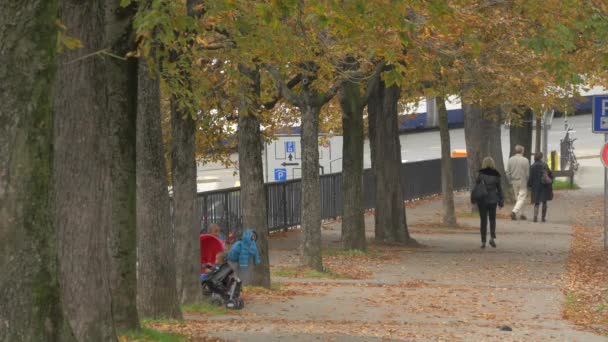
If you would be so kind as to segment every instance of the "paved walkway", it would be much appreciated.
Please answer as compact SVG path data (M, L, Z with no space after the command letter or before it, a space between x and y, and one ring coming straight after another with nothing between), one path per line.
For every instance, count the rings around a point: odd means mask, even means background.
M207 334L232 340L249 341L369 341L392 340L435 341L608 341L606 337L575 330L573 325L560 317L564 296L559 287L570 245L572 218L594 193L588 190L559 191L549 209L549 222L513 221L501 218L498 223L498 248L479 249L478 219L464 215L468 212L467 196L461 193L456 199L461 229L445 229L440 226L440 201L429 201L407 211L412 236L426 247L413 249L390 247L373 247L380 257L364 258L360 263L354 262L366 279L350 280L273 278L283 285L278 296L250 296L245 309L237 315L206 316L188 315L189 323L202 337ZM271 262L274 266L295 264L299 231L276 235L271 242ZM340 222L332 222L323 229L324 244L328 247L338 246ZM368 235L372 235L373 215L366 216ZM513 331L501 331L506 325ZM504 218L510 211L503 209Z

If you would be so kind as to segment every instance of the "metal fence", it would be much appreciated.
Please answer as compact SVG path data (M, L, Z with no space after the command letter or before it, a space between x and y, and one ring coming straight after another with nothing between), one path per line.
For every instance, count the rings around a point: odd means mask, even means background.
M281 182L269 183L265 184L268 221L268 227L270 232L300 225L301 213L301 179ZM232 232L240 232L242 228L242 211L240 203L240 187L198 193L198 207L201 219L201 229L205 230L210 223L217 223L226 230ZM404 201L412 200L441 193L441 163L440 159L404 163L401 167L402 184L404 196ZM321 211L322 219L330 219L340 217L342 213L341 179L342 173L321 175ZM468 189L468 174L466 158L453 158L454 190L461 190ZM364 169L363 186L364 205L366 209L373 209L375 198L375 185L372 169Z

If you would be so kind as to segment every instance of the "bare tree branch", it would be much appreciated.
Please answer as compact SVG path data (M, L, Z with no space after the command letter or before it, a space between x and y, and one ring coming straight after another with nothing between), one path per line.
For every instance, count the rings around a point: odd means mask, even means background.
M380 77L380 76L386 65L386 61L380 61L382 62L378 63L372 75L368 80L365 93L364 98L362 105L364 106L368 104L369 99L377 86L379 85Z
M325 94L321 94L321 106L327 103L328 102L335 96L345 80L341 79L328 90Z
M262 105L263 109L267 109L268 110L274 108L274 107L278 102L281 98L281 94L280 93L275 96L274 96L272 100L267 102ZM291 89L301 82L302 78L302 74L298 74L287 83L287 88Z
M291 104L297 107L303 107L303 102L302 97L295 94L291 90L284 81L282 77L276 67L270 65L264 64L263 66L269 73L273 79L278 90L280 95L284 98Z

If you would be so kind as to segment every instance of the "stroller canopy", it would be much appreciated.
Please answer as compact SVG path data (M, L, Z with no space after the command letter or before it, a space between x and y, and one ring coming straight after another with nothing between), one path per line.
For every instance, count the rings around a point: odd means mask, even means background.
M216 257L218 253L222 252L224 248L224 244L221 240L214 236L209 234L201 234L199 238L200 242L200 247L201 267L205 264L216 264Z

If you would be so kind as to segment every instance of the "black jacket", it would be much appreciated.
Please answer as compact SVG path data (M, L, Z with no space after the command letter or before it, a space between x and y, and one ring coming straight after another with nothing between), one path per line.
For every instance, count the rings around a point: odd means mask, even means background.
M553 193L552 184L542 184L542 178L546 171L552 180L554 179L553 175L547 164L542 161L535 161L532 165L530 169L530 176L528 180L528 187L531 188L531 195L532 203L538 204L544 202L549 201L553 199Z
M477 184L484 182L486 186L488 194L484 203L485 204L497 204L502 207L504 204L504 198L502 189L501 184L501 177L500 173L496 170L492 168L486 168L479 170L478 175L476 181Z

